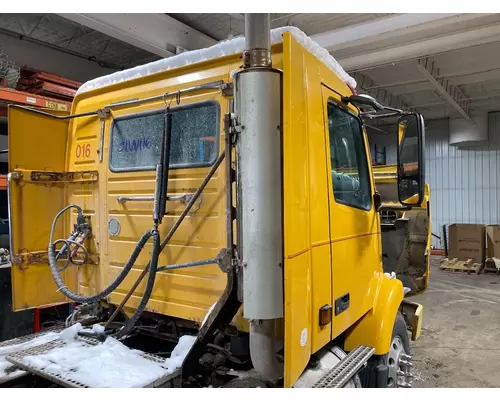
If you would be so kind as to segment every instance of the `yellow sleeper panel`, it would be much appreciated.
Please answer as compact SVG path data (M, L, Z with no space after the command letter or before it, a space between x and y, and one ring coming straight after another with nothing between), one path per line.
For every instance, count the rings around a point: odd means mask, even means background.
M95 293L95 288L101 290L114 280L124 266L141 235L152 226L152 214L153 202L118 201L118 196L150 196L154 195L155 171L114 172L109 169L109 159L112 125L116 118L136 113L165 109L165 101L160 100L111 109L111 117L106 119L102 162L98 161L98 147L101 124L98 118L77 119L70 127L68 169L81 169L92 163L100 175L97 191L103 195L95 220L100 227L98 241L102 262L93 274L88 269L79 274L80 291L84 293ZM223 162L193 208L160 256L159 266L216 257L221 248L226 247L225 221L225 165ZM80 94L74 101L72 113L79 113L97 109L109 104L136 98L143 98L214 81L231 82L230 74L240 67L239 55L235 55L183 67ZM175 317L200 322L210 307L220 298L226 283L226 276L215 264L158 274L152 296L147 305L148 310ZM176 196L195 192L211 167L172 169L169 174L168 196ZM224 97L220 91L200 91L182 95L181 105L210 100L217 101L220 109L218 154L224 151L223 115L228 112L230 97ZM149 261L152 244L148 242L130 274L109 298L111 304L119 304ZM167 202L167 213L160 228L161 238L165 237L185 207L186 202L176 200ZM144 290L145 279L127 303L125 311L129 313L134 311ZM116 236L111 236L106 228L111 217L120 222L120 233ZM273 61L276 68L281 66L281 45L273 46ZM243 330L248 330L248 324L239 312L233 322ZM78 147L83 145L84 150L90 144L90 157L83 160ZM170 103L168 98L166 102L176 107L175 99ZM73 201L79 201L73 196Z

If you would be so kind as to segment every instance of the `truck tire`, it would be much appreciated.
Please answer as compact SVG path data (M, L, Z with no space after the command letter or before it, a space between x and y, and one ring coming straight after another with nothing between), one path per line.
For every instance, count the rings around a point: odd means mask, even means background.
M412 352L408 332L403 315L398 311L395 321L392 334L390 349L388 353L384 355L378 355L374 356L369 360L367 365L360 373L360 377L363 387L376 388L394 388L398 387L398 371L402 371L402 362L411 360L402 360L412 357Z
M392 388L398 387L398 371L404 370L401 366L402 362L404 361L401 356L403 355L403 358L412 357L412 351L408 332L403 315L398 310L393 330L391 342L391 347L388 353L384 356L386 364L388 367L388 376L387 387Z

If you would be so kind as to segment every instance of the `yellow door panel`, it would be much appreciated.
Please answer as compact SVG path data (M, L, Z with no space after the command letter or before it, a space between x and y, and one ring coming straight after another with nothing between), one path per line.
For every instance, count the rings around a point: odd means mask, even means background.
M312 286L311 291L312 295L311 314L311 353L313 354L325 346L331 339L332 324L321 325L319 319L321 307L331 307L331 260L330 247L328 242L313 244L311 264L312 266Z
M340 104L338 94L323 85L323 99L324 125L326 134L327 170L330 175L328 182L330 209L331 248L332 256L332 303L334 308L332 330L332 340L355 322L371 308L376 294L377 282L374 272L380 265L380 243L378 215L373 205L373 187L365 135L360 122L357 118L353 109L348 110Z
M43 115L34 113L20 107L13 106L9 106L8 113L8 124L9 171L20 169L25 169L55 171L65 171L65 163L67 140L69 121L51 118ZM45 111L55 115L66 115L69 113L52 111Z
M329 208L329 194L327 190L329 177L326 166L326 157L324 121L321 82L320 74L314 69L308 69L304 84L307 82L307 121L308 125L309 177L311 253L312 253L311 266L312 297L311 312L311 353L315 353L326 345L331 339L332 324L320 325L320 309L332 307L332 273L330 243ZM314 65L315 61L311 54L305 52L304 57L306 64Z
M355 322L368 310L372 307L378 283L378 279L373 270L373 264L377 259L377 254L372 248L378 248L378 235L374 234L368 234L346 238L332 243L333 265L333 277L334 297L333 302L344 294L349 293L349 308L335 316L332 331L332 338L336 337Z
M30 170L58 172L64 172L68 129L68 121L55 119L28 111L24 109L11 106L8 113L9 145L9 185L11 252L15 261L23 258L28 261L13 263L11 270L12 275L13 309L18 310L67 301L64 295L57 291L48 263L42 260L39 262L33 261L33 254L42 255L47 252L49 233L53 218L67 204L65 200L66 185L62 183L53 184L32 182ZM73 291L76 286L76 276L75 269L69 267L62 275L68 287ZM66 225L61 222L57 228L55 236L59 238L67 236L63 226L69 226L69 217Z

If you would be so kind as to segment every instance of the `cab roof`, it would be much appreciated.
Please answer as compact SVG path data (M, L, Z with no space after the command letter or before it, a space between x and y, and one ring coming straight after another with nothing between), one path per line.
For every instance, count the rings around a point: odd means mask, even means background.
M180 54L153 62L93 79L85 83L78 89L77 94L108 86L125 81L131 80L191 64L230 55L241 53L245 50L245 39L243 35L232 39L223 41L213 46L203 49L184 52ZM295 27L284 27L271 30L271 44L281 43L283 39L282 35L287 31L305 48L314 55L341 78L351 89L356 89L356 81L348 74L345 71L331 54L299 29Z

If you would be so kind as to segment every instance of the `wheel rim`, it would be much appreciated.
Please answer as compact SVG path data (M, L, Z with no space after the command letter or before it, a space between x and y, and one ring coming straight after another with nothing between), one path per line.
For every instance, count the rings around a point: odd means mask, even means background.
M406 353L404 347L403 340L398 335L392 339L390 350L388 354L387 365L388 363L388 378L387 387L391 388L395 388L403 386L407 385L401 385L400 377L405 375L407 373L401 367L401 363L406 361L409 357Z

